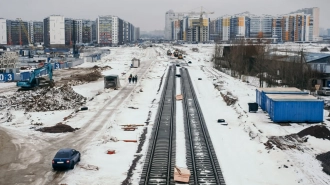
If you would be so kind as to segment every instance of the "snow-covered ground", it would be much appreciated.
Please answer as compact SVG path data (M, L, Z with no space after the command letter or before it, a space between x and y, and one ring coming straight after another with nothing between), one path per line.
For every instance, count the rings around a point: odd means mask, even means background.
M63 122L73 127L84 128L99 109L105 107L110 112L106 123L81 150L82 156L79 166L94 165L98 167L98 171L88 170L78 167L73 170L66 171L60 182L64 184L121 184L124 180L135 156L139 142L135 143L126 142L122 140L138 140L144 128L148 129L147 137L141 152L137 155L142 155L131 178L132 184L138 184L151 131L155 118L162 89L158 92L161 79L171 61L165 56L167 49L173 47L158 45L162 47L156 47L144 49L135 47L111 48L111 54L96 63L85 63L78 67L111 66L111 70L104 71L103 74L119 74L122 88L126 87L133 90L117 107L108 107L104 105L110 99L117 96L119 91L103 90L103 80L73 87L76 92L88 98L87 105L90 110L79 112L65 122L63 118L71 114L73 110L23 114L23 111L16 111L14 121L0 125L10 133L15 133L15 144L30 142L31 136L38 138L55 138L70 134L54 134L37 132L31 129L31 120L43 122L45 126L51 126L59 122ZM193 62L188 67L208 128L227 185L274 185L313 184L318 185L329 184L330 177L323 172L319 161L315 159L315 155L330 151L330 141L318 139L310 136L308 142L303 144L304 152L295 149L289 150L266 150L264 144L270 136L282 136L299 132L310 125L304 124L291 124L291 126L281 126L270 121L266 113L259 111L255 113L248 113L248 102L255 102L255 83L246 83L231 77L212 68L211 58L213 53L213 45L207 44L174 46L187 52L185 60ZM177 104L176 137L176 166L186 167L185 154L185 145L182 104L179 100ZM138 68L129 69L132 57L139 58L143 61L150 61L150 66L143 77L139 79L137 84L129 84L127 80L128 75L137 73ZM218 90L214 88L213 82L223 82L222 90L231 92L234 96L238 97L238 102L234 105L228 107L223 100ZM120 126L126 124L143 124L134 131L123 131ZM230 124L227 126L219 125L216 120L221 118L225 119ZM180 94L180 79L177 77L177 94ZM106 154L106 150L114 150L117 152L112 155ZM149 112L151 112L150 123L145 125ZM39 140L39 147L49 145ZM199 52L194 52L190 49L199 47ZM0 89L7 87L8 83L0 85ZM49 171L53 174L51 166L49 161ZM104 117L101 117L94 121L100 121ZM325 124L329 127L329 122L325 120ZM56 153L54 149L52 156Z

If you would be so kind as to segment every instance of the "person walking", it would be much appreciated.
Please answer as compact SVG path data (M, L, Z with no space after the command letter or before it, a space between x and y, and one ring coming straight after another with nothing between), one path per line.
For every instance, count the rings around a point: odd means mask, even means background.
M135 80L133 75L132 78L132 82L134 85Z
M133 77L131 73L128 79L129 81L129 83L131 83L132 77Z
M138 77L136 74L134 78L135 78L135 83L137 83Z

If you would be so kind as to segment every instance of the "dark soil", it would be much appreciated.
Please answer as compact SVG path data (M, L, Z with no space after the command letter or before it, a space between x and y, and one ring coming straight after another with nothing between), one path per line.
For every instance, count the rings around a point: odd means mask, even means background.
M140 153L142 150L142 148L144 144L146 137L147 132L148 130L146 126L143 130L143 132L140 137L139 142L139 143L136 153Z
M151 116L151 113L153 112L149 111L148 113L148 117L146 121L145 120L146 125L149 125L150 120ZM155 99L154 98L154 100L155 100Z
M326 139L330 140L330 132L327 127L326 127L322 125L314 125L316 126L312 126L307 128L303 130L298 133L296 133L300 136L298 137L303 137L308 135L313 136L317 138Z
M166 68L161 78L160 84L159 85L159 89L157 91L157 95L159 93L161 86L163 82L164 74L165 76Z
M330 152L326 152L328 153L324 153L316 156L316 160L317 159L322 162L323 171L327 174L330 175Z
M140 155L138 156L136 156L132 163L132 164L129 169L127 175L127 176L123 182L122 181L121 185L127 185L131 184L131 178L133 175L133 170L135 170L135 168L137 164L137 163L140 159L142 156Z
M50 127L44 127L37 130L38 131L50 133L58 133L73 132L76 130L80 129L79 128L75 128L75 129L68 125L62 124L63 123L59 123L54 126Z
M314 125L316 126L311 126L303 130L296 134L287 135L285 136L271 136L265 144L264 142L266 149L272 149L276 146L278 148L282 150L291 149L295 149L303 151L303 148L301 144L308 141L308 135L313 136L317 138L330 140L330 132L327 127L326 127L322 125Z

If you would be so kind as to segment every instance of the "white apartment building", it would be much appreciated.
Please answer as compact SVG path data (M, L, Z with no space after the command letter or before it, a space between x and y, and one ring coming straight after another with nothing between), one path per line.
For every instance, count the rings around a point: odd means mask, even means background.
M64 16L56 15L52 15L44 19L44 42L46 46L53 45L64 45L65 43L65 29Z
M83 43L82 38L82 19L78 19L77 21L76 19L76 33L77 37L76 40L77 38L76 42L80 44Z
M6 19L0 18L0 44L6 45L7 43L7 30L6 23Z
M119 37L118 39L119 33L119 28L118 30L119 22L119 18L117 16L113 16L112 19L112 44L114 45L118 45Z

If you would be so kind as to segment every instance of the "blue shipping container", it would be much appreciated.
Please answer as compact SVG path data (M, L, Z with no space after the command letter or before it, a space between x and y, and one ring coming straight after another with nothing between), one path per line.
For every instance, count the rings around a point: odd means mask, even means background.
M0 73L0 82L5 82L12 81L16 80L14 78L14 73Z
M256 102L260 107L261 105L261 96L262 88L258 89L256 89Z
M265 111L266 109L266 94L309 94L308 92L304 92L299 90L300 89L294 88L271 88L269 89L263 89L261 93L260 107Z
M304 97L313 97L308 95L310 93L306 92L302 92L302 91L300 92L273 92L265 94L262 95L264 95L263 102L261 102L265 105L263 105L265 109L262 109L265 111L269 113L270 111L270 102L272 98L272 97L276 97L286 95L289 97L284 99L290 99L290 95L293 99L293 96L297 97L301 97L298 99L304 99ZM314 99L316 99L315 97Z
M271 100L271 105L270 109L271 109L270 117L273 122L283 122L304 123L315 123L322 122L323 120L323 108L324 104L323 100Z
M23 81L28 81L30 79L31 73L29 72L21 72L20 75L20 80Z

